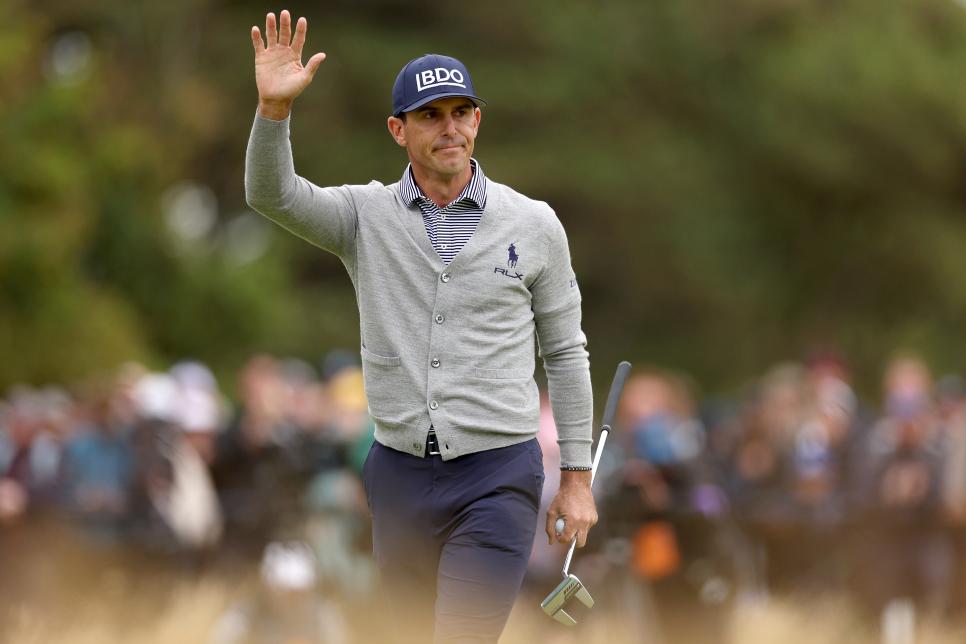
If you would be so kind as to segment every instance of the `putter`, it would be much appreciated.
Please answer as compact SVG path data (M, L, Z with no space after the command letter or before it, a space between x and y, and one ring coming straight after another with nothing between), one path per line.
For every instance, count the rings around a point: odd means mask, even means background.
M588 609L594 606L593 598L577 577L568 571L577 543L576 534L570 545L562 570L563 580L541 603L542 610L559 622L568 626L574 626L578 622L563 609L575 598ZM592 485L614 417L624 384L632 366L629 362L623 361L618 366L611 387L602 419L602 427L594 457L591 473L591 485ZM565 520L561 516L555 524L556 533L562 533L565 525Z

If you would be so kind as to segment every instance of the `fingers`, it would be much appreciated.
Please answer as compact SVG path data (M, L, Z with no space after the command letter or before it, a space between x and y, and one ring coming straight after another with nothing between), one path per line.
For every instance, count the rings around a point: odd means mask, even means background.
M269 12L266 17L266 35L267 47L270 48L276 45L278 41L278 34L276 28L276 21L274 13Z
M283 46L289 46L291 42L291 18L288 10L283 10L280 15L280 20L278 42Z
M284 9L279 15L277 27L275 14L270 12L266 15L265 34L266 43L262 45L262 49L269 48L278 45L286 47L290 46L300 59L306 38L307 28L307 20L303 17L298 19L293 37L290 12ZM257 31L257 27L253 29L253 45ZM256 44L256 52L261 51Z
M568 544L579 537L581 530L578 528L572 528L572 529L568 526L563 532L558 535L558 541L563 544Z
M550 545L554 543L569 544L574 538L580 526L572 519L557 515L549 512L547 516L546 529Z
M586 543L589 526L587 527L577 528L570 530L566 530L558 536L558 541L561 543L570 545L569 544L576 539L578 548L582 548Z
M251 35L252 41L256 56L266 49L259 30L258 26L253 26L251 31Z
M552 538L556 539L562 543L569 543L569 539L567 536L567 522L564 516L559 516L553 526L553 534Z
M302 50L306 39L307 23L306 18L302 17L297 20L295 34L291 45L293 50L300 59L301 59Z
M596 515L581 522L569 516L565 521L563 517L547 513L546 529L549 544L557 543L569 545L576 538L578 548L584 547L590 530L597 522ZM558 526L561 530L557 530Z

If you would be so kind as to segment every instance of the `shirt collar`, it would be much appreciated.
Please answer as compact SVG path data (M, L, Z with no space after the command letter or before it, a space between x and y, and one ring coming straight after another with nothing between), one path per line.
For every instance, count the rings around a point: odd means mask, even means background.
M481 209L485 207L486 199L486 181L482 168L475 159L470 159L472 171L471 179L453 203L468 199ZM411 164L406 167L399 184L399 193L402 200L407 206L411 206L420 199L428 199L417 184L413 176Z

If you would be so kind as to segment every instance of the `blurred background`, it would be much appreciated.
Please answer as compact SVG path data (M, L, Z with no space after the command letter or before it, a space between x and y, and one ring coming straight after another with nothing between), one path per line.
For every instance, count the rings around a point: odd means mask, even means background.
M257 101L249 28L285 7L310 21L306 53L329 54L310 88L297 100L291 126L298 173L322 185L398 180L407 159L385 132L392 81L405 61L431 51L466 61L487 104L475 154L489 177L551 204L566 227L582 292L598 409L619 359L637 364L596 487L602 519L574 566L599 602L573 633L546 620L537 603L557 583L563 551L539 548L504 641L805 642L962 642L966 581L966 220L966 3L949 0L732 0L728 2L535 0L446 6L378 0L270 5L251 1L83 2L6 0L0 39L0 641L372 641L387 627L372 617L367 512L358 474L372 436L358 365L358 318L351 286L339 260L284 232L246 207L243 188L244 152ZM541 435L548 474L556 472L553 419L547 411Z

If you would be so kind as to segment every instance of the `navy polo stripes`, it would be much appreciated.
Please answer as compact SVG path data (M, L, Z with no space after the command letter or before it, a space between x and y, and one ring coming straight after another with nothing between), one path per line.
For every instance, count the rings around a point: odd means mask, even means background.
M407 206L412 206L415 201L422 213L423 222L432 245L444 264L448 265L466 244L475 231L481 219L486 200L486 182L482 169L475 159L471 159L472 177L457 199L442 208L426 197L414 180L411 165L407 166L400 181L399 187L400 197Z

